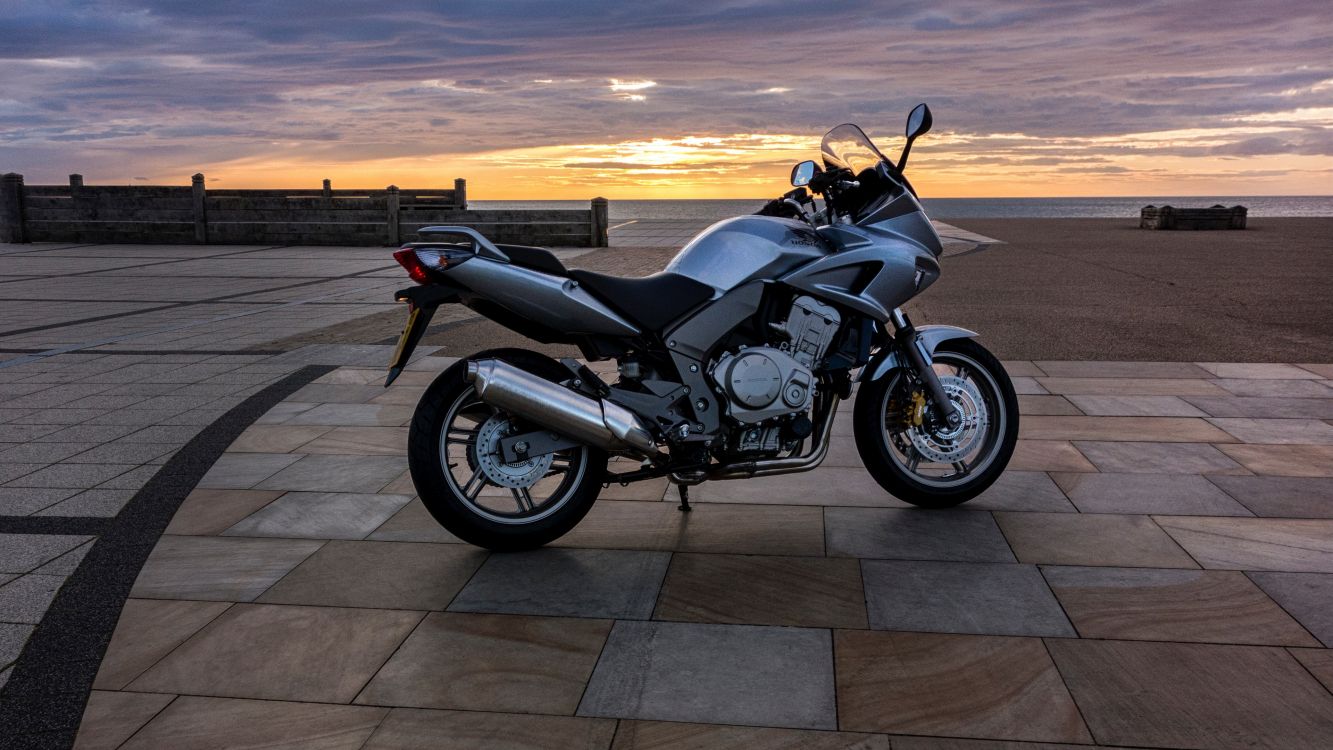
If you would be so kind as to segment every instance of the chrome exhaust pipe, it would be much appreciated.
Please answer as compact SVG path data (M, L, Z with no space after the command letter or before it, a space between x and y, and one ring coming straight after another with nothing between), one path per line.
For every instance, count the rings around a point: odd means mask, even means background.
M711 480L740 479L800 472L811 470L820 465L829 451L833 429L833 423L839 399L835 396L831 396L828 406L817 422L810 452L804 455L783 458L754 460L714 466L704 472L704 478Z
M637 416L619 404L586 396L497 359L468 361L465 380L473 384L476 392L484 403L508 411L548 429L606 450L633 450L642 454L655 455L661 451L651 433Z

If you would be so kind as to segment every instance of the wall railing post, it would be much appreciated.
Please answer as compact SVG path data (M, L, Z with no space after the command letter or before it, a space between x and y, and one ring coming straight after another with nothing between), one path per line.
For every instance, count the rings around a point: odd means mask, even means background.
M23 175L15 173L7 173L0 177L0 242L11 243L27 243L23 213Z
M332 196L331 183L331 179L324 179L322 183L322 197L329 200Z
M461 178L456 178L454 182L454 203L459 210L467 210L467 203L466 180Z
M194 224L194 239L197 244L206 244L208 240L205 200L206 196L204 174L197 173L192 176L192 204Z
M591 247L609 247L608 233L609 229L609 201L603 197L596 197L591 200Z
M69 174L69 183L71 190L71 195L84 187L84 182L82 174Z
M386 190L388 242L392 245L397 245L400 241L400 228L399 221L400 213L399 188L394 185L389 185Z

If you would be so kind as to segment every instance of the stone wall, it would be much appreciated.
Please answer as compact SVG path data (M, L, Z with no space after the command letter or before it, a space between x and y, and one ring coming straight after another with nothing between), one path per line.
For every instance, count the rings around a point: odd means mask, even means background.
M164 243L171 244L390 245L413 240L421 227L441 224L469 226L499 243L564 246L605 247L607 242L607 201L595 198L587 210L480 211L468 210L465 180L457 179L454 189L333 190L328 180L317 190L206 190L203 175L195 175L190 186L84 186L81 175L71 175L69 185L25 185L21 175L8 174L0 178L0 242Z

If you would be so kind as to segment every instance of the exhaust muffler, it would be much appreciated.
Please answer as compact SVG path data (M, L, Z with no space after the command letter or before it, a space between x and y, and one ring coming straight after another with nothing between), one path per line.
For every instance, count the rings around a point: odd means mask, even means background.
M651 433L637 416L624 407L606 400L600 400L585 396L498 359L468 361L465 379L472 384L481 400L489 405L506 410L548 429L606 450L620 450L631 449L644 454L655 454L661 451Z

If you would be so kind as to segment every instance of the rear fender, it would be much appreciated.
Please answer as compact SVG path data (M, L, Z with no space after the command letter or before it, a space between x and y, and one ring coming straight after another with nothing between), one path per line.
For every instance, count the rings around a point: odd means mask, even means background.
M443 282L399 290L395 295L395 301L408 302L409 312L408 320L392 358L384 386L388 387L401 373L421 339L439 305L459 301L459 289Z
M937 348L942 342L954 339L978 337L976 332L958 327L943 325L924 325L916 328L917 340L927 354L932 356ZM881 378L894 369L910 366L893 345L880 348L861 372L858 381L872 382Z

